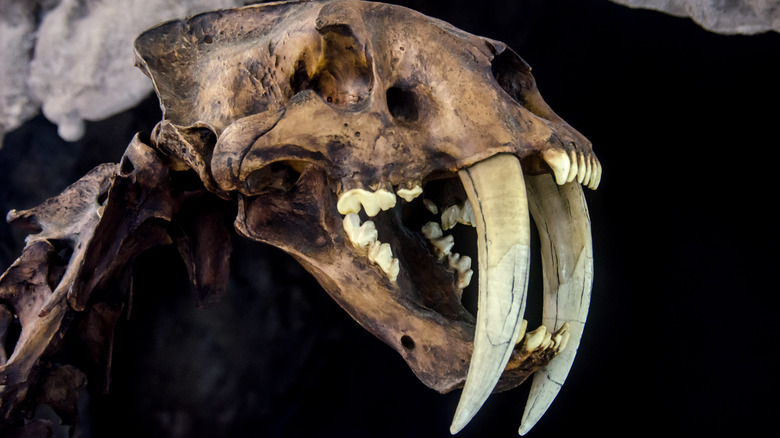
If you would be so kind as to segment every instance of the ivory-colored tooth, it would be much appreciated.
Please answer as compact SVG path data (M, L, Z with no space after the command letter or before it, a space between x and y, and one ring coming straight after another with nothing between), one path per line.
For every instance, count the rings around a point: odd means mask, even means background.
M547 327L566 329L561 345L555 347L559 354L549 364L535 372L519 431L520 435L525 435L543 415L563 386L578 350L589 307L593 277L593 253L587 207L581 186L577 184L569 184L562 187L557 186L551 175L542 175L526 177L529 205L539 233L544 281L543 322Z
M568 323L564 323L563 327L558 331L560 339L556 344L556 354L564 350L568 344L568 342L570 337L570 333Z
M546 349L552 345L552 335L548 332L546 332L544 336L543 340L539 347L541 349Z
M431 242L436 249L438 254L438 258L441 260L445 257L449 255L454 244L454 238L451 234L438 239Z
M478 306L471 360L466 380L450 429L453 434L461 430L474 416L494 389L509 361L519 332L526 301L530 254L530 240L528 206L522 166L516 156L509 154L499 154L459 171L459 176L473 208L476 221L479 271ZM569 160L565 153L559 151L558 156L565 159L565 170L553 159L552 169L563 185L568 174Z
M515 345L521 344L519 343L524 340L527 328L528 322L527 320L523 319L521 323L520 331L518 336L515 342Z
M381 210L387 210L395 206L396 202L396 195L384 189L380 189L374 192L372 192L362 189L352 189L342 194L337 203L337 209L342 214L359 213L362 206L368 216L373 217Z
M392 258L391 264L389 268L386 272L388 276L388 277L391 281L395 282L400 271L400 264L398 259L396 258Z
M426 198L423 199L423 204L428 211L435 215L439 212L438 208L434 202Z
M370 246L373 242L377 241L378 237L378 233L376 229L375 225L373 221L366 221L359 229L354 243L361 248L366 248Z
M438 223L434 222L427 222L422 228L422 234L429 240L433 241L442 237L443 235L443 231L441 227Z
M476 222L474 216L474 212L470 202L466 200L461 208L461 216L459 222L465 225L468 225L474 227Z
M589 156L585 158L586 164L586 171L585 176L583 181L583 185L587 186L589 183L592 173L592 165L591 156L590 158Z
M563 185L567 180L571 166L570 160L567 154L563 151L551 149L548 149L542 152L542 157L554 173L556 182L559 185Z
M369 260L375 263L380 266L383 270L387 271L393 260L391 246L387 243L382 243L377 241L370 247L368 255Z
M577 176L579 168L577 154L575 151L570 151L569 155L571 166L569 170L569 173L567 177L567 182L572 182Z
M583 155L584 154L579 153L578 156L578 168L577 181L580 185L583 182L587 168L585 163L585 159Z
M448 230L454 227L457 222L460 215L460 207L457 205L452 205L444 209L441 216L441 225L443 230Z
M525 351L532 351L538 348L544 342L547 331L546 327L542 325L542 326L531 332L526 334L525 342L523 347Z
M470 282L473 275L473 271L470 269L467 270L458 274L458 282L457 287L461 289L464 289L470 285Z
M360 219L357 213L348 213L343 220L343 227L348 237L353 244L357 245L357 238L360 228Z
M397 190L397 195L404 199L408 202L410 202L424 192L420 185L416 185L410 189L405 188Z

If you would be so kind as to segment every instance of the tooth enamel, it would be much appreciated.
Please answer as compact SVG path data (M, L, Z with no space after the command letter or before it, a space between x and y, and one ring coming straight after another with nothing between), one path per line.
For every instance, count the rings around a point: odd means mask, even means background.
M357 235L360 228L360 220L359 216L355 213L349 213L344 217L343 222L343 227L348 237L353 244L356 244L357 240Z
M409 189L405 189L407 188L397 190L397 195L409 202L410 202L418 196L423 193L422 186L417 185Z
M434 222L427 222L422 228L422 234L429 240L433 241L442 237L443 235L443 231L441 227L438 223Z
M580 184L583 182L587 169L584 156L582 154L578 154L579 167L578 168L577 182Z
M577 154L575 151L571 151L569 155L570 161L570 167L566 182L572 182L575 178L577 176L579 167L578 165Z
M524 342L523 349L528 352L535 350L540 347L545 339L545 335L548 333L546 327L542 325L535 330L526 334Z
M456 217L460 215L460 209L457 205L453 205L448 207L442 212L441 219L441 226L443 230L448 230L452 228L457 222Z
M541 417L553 401L564 383L578 350L589 307L593 274L593 256L589 221L586 204L581 186L577 184L557 185L550 175L527 176L526 182L528 190L529 208L536 223L541 245L544 286L543 323L552 329L559 328L558 332L562 337L560 344L556 343L555 350L560 353L544 367L535 372L519 431L520 435L525 435ZM598 161L594 159L597 181L600 173ZM580 170L586 170L585 166L580 166Z
M474 226L475 222L473 209L469 201L465 200L462 204L449 206L443 212L441 217L442 221L442 229L447 230L453 228L457 223Z
M522 316L525 308L530 254L530 237L528 207L523 172L518 158L508 154L500 154L459 171L459 176L473 208L477 233L479 276L479 297L472 356L463 390L450 430L454 434L461 430L477 412L492 392L506 367L513 350L522 325ZM568 175L568 155L559 153L565 160L565 171L561 171L558 160L552 167L563 183Z
M542 152L542 159L546 162L553 172L555 176L556 183L560 185L564 184L568 177L571 164L569 157L565 152L551 149L549 149Z
M430 241L437 250L437 255L440 260L449 255L454 244L454 238L451 234L438 239Z
M470 269L467 270L463 272L458 272L458 280L457 287L461 289L464 289L470 285L470 282L473 275L473 271Z
M382 243L376 240L369 249L368 254L368 258L370 261L375 263L387 274L391 281L395 281L399 271L399 264L397 259L393 258L391 247L388 243Z
M337 203L337 208L340 213L345 215L351 213L359 213L362 206L368 216L373 217L381 210L387 210L395 206L396 202L396 195L384 189L380 189L374 192L361 189L352 189L342 194Z
M515 345L517 345L524 340L527 328L527 324L528 324L527 320L523 319L521 325L520 331L518 336L515 342Z
M353 243L360 248L368 248L373 242L377 241L378 237L378 233L376 229L375 225L373 221L366 221L359 229L357 233L356 238Z
M423 203L426 209L430 212L435 215L438 214L438 208L434 202L428 199L423 199Z

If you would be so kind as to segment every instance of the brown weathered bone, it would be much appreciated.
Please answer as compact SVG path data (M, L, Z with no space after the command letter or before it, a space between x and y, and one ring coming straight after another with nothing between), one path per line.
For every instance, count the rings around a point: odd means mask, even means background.
M0 278L1 319L17 315L23 331L12 356L1 369L4 418L9 419L24 398L33 369L42 365L76 318L85 321L78 326L96 361L110 362L111 331L131 291L127 270L134 257L151 246L177 241L202 305L218 299L224 291L227 271L226 217L235 217L235 228L246 237L281 248L301 263L357 322L399 352L422 382L441 393L463 386L476 350L481 324L507 326L497 344L511 343L494 379L482 392L515 387L561 352L569 332L574 332L564 371L551 371L547 378L560 386L574 356L586 315L591 280L589 230L578 182L596 188L601 170L588 141L556 115L541 98L527 64L502 43L468 34L449 25L398 6L343 0L267 4L208 13L160 25L142 34L136 42L137 65L153 80L164 114L147 145L136 136L119 165L104 165L40 208L8 215L10 220L34 230L20 259ZM553 334L538 330L521 339L522 309L504 322L481 311L477 319L464 308L455 275L413 223L422 201L409 194L397 207L376 216L366 208L380 241L388 243L397 267L395 276L377 266L378 245L362 248L346 230L345 214L359 214L340 205L349 192L386 197L423 190L438 202L479 202L480 181L466 191L460 184L488 162L522 165L522 175L542 175L529 181L534 215L555 212L571 217L542 235L553 249L545 254L549 287L580 288L577 302L557 301L557 290L545 291L553 297L545 306L545 320ZM525 295L511 281L513 298L524 305ZM561 233L576 232L571 244L561 244ZM474 413L459 416L457 431ZM491 239L501 239L501 230L492 230Z

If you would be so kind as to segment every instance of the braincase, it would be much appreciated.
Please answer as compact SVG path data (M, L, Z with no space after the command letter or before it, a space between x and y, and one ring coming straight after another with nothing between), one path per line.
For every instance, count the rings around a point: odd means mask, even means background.
M317 15L316 2L271 4L205 13L188 19L171 21L144 32L135 42L136 63L153 81L161 102L165 119L182 126L188 126L200 121L211 124L219 132L236 119L278 107L292 96L290 81L297 61L303 53L317 54L320 39L313 25Z

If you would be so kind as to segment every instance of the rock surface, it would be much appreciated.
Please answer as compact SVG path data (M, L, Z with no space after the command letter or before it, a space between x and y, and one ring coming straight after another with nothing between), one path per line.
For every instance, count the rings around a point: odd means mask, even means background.
M613 2L634 8L650 9L664 12L678 17L689 17L704 28L717 33L730 34L754 34L769 31L780 31L780 3L776 0L612 0Z

